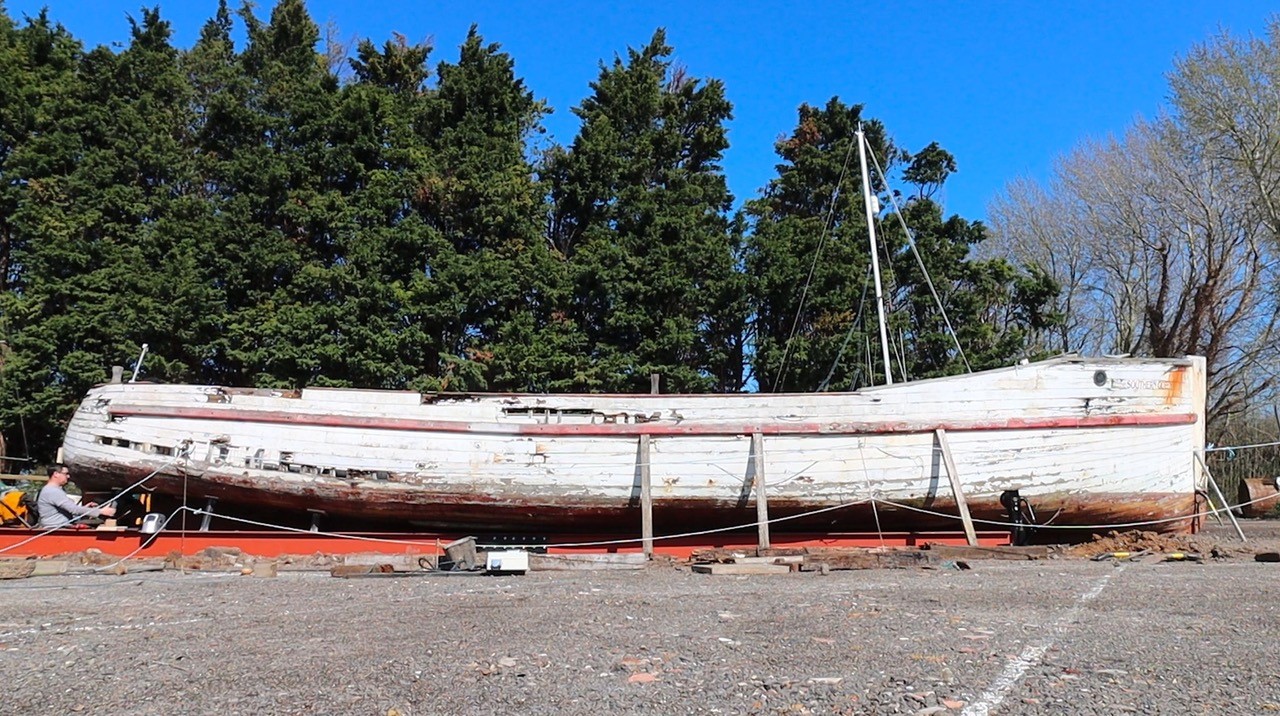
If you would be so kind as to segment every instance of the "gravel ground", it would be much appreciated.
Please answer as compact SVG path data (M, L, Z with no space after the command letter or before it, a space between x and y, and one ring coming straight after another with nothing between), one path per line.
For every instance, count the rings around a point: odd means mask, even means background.
M693 574L684 566L657 563L635 572L544 572L508 577L443 574L345 580L314 572L284 572L275 579L225 574L158 573L43 577L0 583L0 661L6 714L517 714L840 714L844 713L971 714L1234 714L1280 712L1280 565L1250 562L1145 564L1052 560L1036 562L973 562L973 570L881 570L740 577Z

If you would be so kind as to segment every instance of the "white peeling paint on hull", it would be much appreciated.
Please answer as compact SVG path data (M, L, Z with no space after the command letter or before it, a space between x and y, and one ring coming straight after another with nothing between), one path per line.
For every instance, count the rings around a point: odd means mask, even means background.
M1201 478L1194 456L1204 448L1204 362L1198 358L1167 360L1062 358L1005 369L846 393L789 395L505 395L433 396L387 391L306 390L296 393L182 385L112 384L91 390L69 425L63 453L80 483L123 485L159 468L163 477L185 476L191 494L216 493L224 499L406 520L483 521L516 529L554 519L573 520L575 509L603 524L635 513L641 463L650 465L656 510L705 522L716 509L739 517L753 501L752 432L761 432L771 516L876 499L914 504L949 505L952 494L934 428L943 427L965 492L977 513L999 517L999 494L1014 489L1037 505L1058 506L1057 524L1087 524L1103 515L1186 516ZM841 529L863 529L862 516L850 516ZM649 456L640 453L641 434L649 439Z

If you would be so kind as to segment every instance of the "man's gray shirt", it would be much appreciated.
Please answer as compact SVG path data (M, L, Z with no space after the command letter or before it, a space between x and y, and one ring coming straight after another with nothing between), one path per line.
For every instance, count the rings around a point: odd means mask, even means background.
M48 529L63 527L72 523L73 518L82 516L95 517L100 516L100 509L95 507L91 508L80 504L67 495L61 487L50 484L46 484L40 491L37 503L37 510L39 517L38 527Z

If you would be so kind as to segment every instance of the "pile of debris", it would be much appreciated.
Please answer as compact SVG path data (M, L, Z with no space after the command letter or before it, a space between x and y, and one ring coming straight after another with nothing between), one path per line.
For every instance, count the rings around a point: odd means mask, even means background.
M1215 539L1197 535L1163 534L1147 531L1128 531L1095 536L1092 541L1067 547L1064 551L1065 556L1081 558L1097 558L1109 555L1146 554L1186 554L1215 559L1226 559L1236 557L1252 557L1255 551L1244 543L1224 544Z

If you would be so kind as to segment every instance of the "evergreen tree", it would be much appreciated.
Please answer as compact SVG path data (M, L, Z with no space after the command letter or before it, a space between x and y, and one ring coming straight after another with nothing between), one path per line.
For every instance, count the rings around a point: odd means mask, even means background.
M171 380L187 380L204 358L199 352L208 299L196 268L196 233L185 230L191 207L184 194L192 184L188 154L183 150L187 102L168 25L156 11L144 11L140 22L132 22L131 44L117 56L103 46L83 56L78 69L39 109L32 138L12 154L12 165L27 185L12 222L26 238L16 256L23 273L18 291L10 296L6 311L12 352L4 372L4 403L33 417L27 425L33 444L46 449L61 436L61 422L88 387L106 378L108 365L131 363L144 342L158 349L148 363L148 375ZM36 28L33 34L55 40L52 46L75 52L54 33Z
M574 110L583 123L570 149L552 153L546 168L554 204L550 240L569 261L575 294L567 315L583 332L591 361L579 374L579 387L603 390L647 390L650 372L663 372L670 390L691 391L739 387L741 380L740 355L735 355L735 337L740 335L741 276L735 270L736 247L727 214L732 201L718 162L728 145L724 124L732 115L721 81L698 81L672 65L663 30L656 31L648 45L602 68L589 96Z
M863 119L860 106L847 106L834 97L823 109L802 105L797 130L778 143L779 175L745 211L752 225L746 263L752 285L754 342L752 369L761 391L847 389L885 381L855 132L861 122L872 154L889 175L903 165L903 178L917 187L913 197L905 199L872 169L872 193L899 202L876 218L893 376L898 380L937 376L1003 365L1026 356L1029 335L1056 319L1046 307L1057 288L1041 274L1017 272L1007 261L974 261L969 252L987 237L983 225L955 215L944 220L941 206L930 197L956 168L955 158L934 142L914 156L893 146L880 122ZM946 322L956 329L962 355ZM932 295L936 290L946 318ZM910 242L902 227L904 222L911 232Z
M431 49L426 45L408 45L401 41L387 42L380 51L368 40L361 43L351 64L357 80L343 88L333 139L339 171L338 182L347 197L354 224L341 238L346 259L332 271L346 283L346 292L338 302L350 380L357 385L423 389L437 386L439 342L433 329L452 308L428 269L427 256L435 234L415 209L415 202L434 163L433 153L424 147L420 135L427 120L431 94L426 85L429 75L426 61Z
M34 305L21 300L31 274L23 258L36 235L25 229L19 214L25 203L55 188L39 178L50 171L43 163L56 160L31 149L30 145L37 140L36 128L49 126L53 99L70 90L83 47L61 26L53 24L45 11L19 29L0 5L0 448L40 449L48 446L56 417L46 418L45 413L56 412L62 405L57 394L47 389L46 371L51 353L46 338L24 331L25 317L34 312Z
M225 0L220 0L215 16L206 22L195 45L180 57L181 66L190 89L189 136L198 181L191 191L199 200L199 230L205 251L201 263L218 309L211 314L212 332L205 347L208 359L202 364L201 379L214 383L247 384L246 367L232 356L240 356L230 337L230 327L255 298L270 269L264 269L254 239L266 232L254 229L252 200L240 177L252 176L262 141L256 116L249 104L250 81L232 41L233 18Z
M248 43L239 60L248 79L244 136L247 141L232 153L229 181L233 194L233 216L246 233L226 237L232 242L222 253L243 263L243 273L229 282L228 302L231 312L226 330L225 356L254 384L298 387L317 383L347 385L351 378L340 365L346 360L335 308L345 291L346 276L339 267L346 261L340 237L351 229L351 217L344 197L337 185L337 155L330 143L330 129L339 83L315 48L320 32L300 0L282 0L273 9L268 24L257 19L246 4L239 13L246 26Z
M28 168L22 163L39 159L28 153L24 155L20 152L32 139L32 132L43 123L48 125L51 100L68 90L82 52L81 45L60 25L52 24L45 10L19 29L0 4L0 295L21 286L22 266L14 260L23 248L26 238L15 222L18 211L30 188L24 178Z
M444 327L443 354L453 387L487 387L491 389L550 389L566 378L560 362L573 358L562 354L566 325L554 312L563 295L566 273L564 259L553 255L543 235L543 192L527 159L526 139L541 130L540 119L546 109L514 74L514 61L495 44L485 44L473 25L461 48L458 63L441 63L427 142L437 158L438 168L426 188L420 207L424 220L437 231L442 241L434 255L435 277L458 305L457 316Z
M744 211L751 227L745 264L751 282L753 351L750 370L761 392L804 391L830 386L847 388L872 382L862 360L868 341L878 341L856 133L861 122L872 150L886 166L899 160L902 153L891 143L879 121L863 119L861 107L832 98L823 109L802 104L796 129L774 147L782 160L777 174L758 199L748 202ZM884 187L873 182L876 192Z

